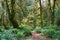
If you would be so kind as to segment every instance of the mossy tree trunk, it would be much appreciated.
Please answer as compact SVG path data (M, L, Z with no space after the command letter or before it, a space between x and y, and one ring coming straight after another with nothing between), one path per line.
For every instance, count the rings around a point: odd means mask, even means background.
M8 0L4 0L6 1L6 8L9 18L9 19L12 24L14 28L18 28L19 26L16 20L14 20L15 12L14 8L15 2L15 0L11 0L11 13L10 11L8 3Z
M48 4L49 12L49 21L48 19L49 23L50 26L51 23L51 19L50 21L51 17L50 19L51 7L51 5L50 0L48 0Z
M55 4L56 0L53 0L53 4L51 16L51 24L53 24L54 26L55 14Z
M41 21L41 28L43 26L43 22L42 15L42 7L41 0L40 1L40 13L41 19L40 17Z

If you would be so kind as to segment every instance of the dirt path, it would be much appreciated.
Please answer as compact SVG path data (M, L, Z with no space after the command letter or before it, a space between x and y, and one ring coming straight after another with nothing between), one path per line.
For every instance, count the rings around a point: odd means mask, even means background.
M40 35L40 40L55 40L53 39L49 38L43 35ZM34 37L30 36L23 39L24 40L33 40L33 38Z

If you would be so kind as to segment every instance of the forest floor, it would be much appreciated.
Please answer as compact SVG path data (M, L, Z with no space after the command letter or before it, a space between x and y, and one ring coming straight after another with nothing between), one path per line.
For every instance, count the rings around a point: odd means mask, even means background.
M50 38L43 35L40 35L40 40L54 40L54 38ZM33 38L34 37L31 36L23 38L23 40L33 40Z

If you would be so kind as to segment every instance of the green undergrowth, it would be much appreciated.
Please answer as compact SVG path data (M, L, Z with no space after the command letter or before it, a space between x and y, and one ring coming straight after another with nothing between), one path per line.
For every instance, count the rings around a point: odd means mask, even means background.
M60 27L56 26L48 26L46 27L42 27L44 28L38 27L35 28L35 29L37 32L42 33L46 36L50 38L54 38L55 40L60 40ZM55 39L55 38L56 38L57 39Z
M27 36L31 36L31 31L35 30L35 31L39 33L43 33L46 37L53 38L55 38L55 40L60 40L60 27L56 26L52 26L51 24L51 26L39 27L37 26L34 30L33 27L26 25L21 25L19 29L15 28L12 28L12 25L11 28L7 29L4 29L1 25L0 28L0 40L11 40L15 39L19 40Z

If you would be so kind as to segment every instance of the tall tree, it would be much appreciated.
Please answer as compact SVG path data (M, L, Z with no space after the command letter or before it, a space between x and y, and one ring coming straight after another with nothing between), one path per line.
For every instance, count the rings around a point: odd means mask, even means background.
M55 24L54 23L55 18L54 20L55 16L54 14L56 13L54 13L55 11L55 4L56 0L53 0L53 5L52 10L53 10L51 14L51 24Z
M51 12L51 5L50 0L48 0L48 4L49 10L49 15ZM49 21L51 21L50 19ZM50 18L50 15L49 16Z
M5 21L7 21L3 19L5 19L5 9L4 0L1 0L1 5L3 10L1 11L3 11L1 17L2 22L2 26L4 26L4 29L7 29Z
M43 26L43 22L42 15L42 7L41 0L40 1L40 10L41 22L41 28Z
M9 18L9 19L12 24L14 28L18 28L19 26L16 20L14 20L15 13L14 8L15 4L15 0L11 0L11 13L9 7L8 0L4 0L6 1L6 8Z

